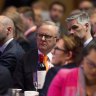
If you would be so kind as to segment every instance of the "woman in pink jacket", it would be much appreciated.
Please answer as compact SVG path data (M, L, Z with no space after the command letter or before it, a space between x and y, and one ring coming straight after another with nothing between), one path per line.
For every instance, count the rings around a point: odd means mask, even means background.
M80 67L71 69L64 69L60 70L53 80L52 81L50 86L48 92L47 96L96 96L96 41L92 40L90 44L83 50L83 53L81 57L82 57L80 61L81 61L80 63Z

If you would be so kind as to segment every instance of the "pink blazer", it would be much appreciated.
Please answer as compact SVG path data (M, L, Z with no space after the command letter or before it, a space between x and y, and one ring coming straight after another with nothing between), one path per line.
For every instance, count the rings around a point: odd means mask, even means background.
M83 90L85 86L84 83L85 82L80 83L82 79L84 82L84 75L83 77L82 72L80 68L74 68L72 69L64 69L60 70L53 80L52 81L52 82L49 88L47 96L86 96L85 91Z

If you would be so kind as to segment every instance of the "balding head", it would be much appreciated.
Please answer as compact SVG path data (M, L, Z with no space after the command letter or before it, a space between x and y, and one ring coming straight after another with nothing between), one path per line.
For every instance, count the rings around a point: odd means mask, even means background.
M13 38L13 34L14 30L15 30L13 21L9 18L5 16L0 16L0 42L4 43L8 41L9 39Z
M12 28L14 32L14 24L12 20L6 16L0 16L0 23L3 24L4 27L12 27Z

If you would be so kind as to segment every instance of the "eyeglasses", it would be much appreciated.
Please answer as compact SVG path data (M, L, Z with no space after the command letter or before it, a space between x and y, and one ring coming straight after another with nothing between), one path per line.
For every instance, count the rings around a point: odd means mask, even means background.
M96 68L96 63L93 62L93 61L86 57L87 63L90 67L91 68Z
M54 47L54 50L58 50L66 52L65 51L67 50L63 49L62 49L58 47Z
M46 40L49 40L53 38L58 38L56 37L45 34L37 33L37 38L38 36L41 40L41 38L45 37Z

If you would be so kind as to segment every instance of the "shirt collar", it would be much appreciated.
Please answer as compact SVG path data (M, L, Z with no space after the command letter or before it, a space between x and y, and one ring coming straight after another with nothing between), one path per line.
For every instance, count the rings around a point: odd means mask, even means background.
M52 60L52 53L50 51L47 55L50 61ZM39 50L38 50L38 54L44 54Z
M3 53L5 49L8 45L13 39L12 37L11 39L10 39L0 47L0 51Z
M84 46L87 46L88 44L93 38L92 37L90 38L86 41L84 42Z
M60 22L57 22L56 24L59 28L60 26Z

